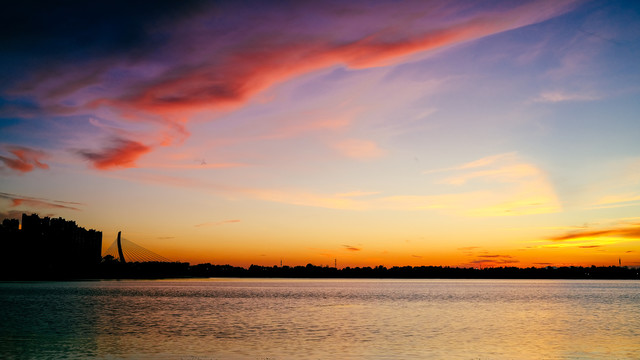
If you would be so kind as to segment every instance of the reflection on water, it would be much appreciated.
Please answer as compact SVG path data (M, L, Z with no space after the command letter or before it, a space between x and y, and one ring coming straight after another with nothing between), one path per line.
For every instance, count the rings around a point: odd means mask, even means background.
M528 359L551 358L637 358L640 353L640 282L630 281L484 280L300 280L213 279L209 280L0 283L0 358L133 358L202 359L393 358Z

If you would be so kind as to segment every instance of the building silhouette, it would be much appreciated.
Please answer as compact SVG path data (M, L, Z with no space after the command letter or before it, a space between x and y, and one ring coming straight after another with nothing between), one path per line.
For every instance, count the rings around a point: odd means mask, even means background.
M19 220L17 219L4 219L2 223L2 227L0 227L0 229L3 229L4 231L11 232L17 232L19 229Z
M5 219L0 228L0 242L5 250L0 255L0 278L26 278L74 275L85 273L98 265L101 261L102 241L102 233L93 229L89 230L78 226L74 221L68 221L62 218L41 218L36 214L28 215L23 213L21 227L17 219Z

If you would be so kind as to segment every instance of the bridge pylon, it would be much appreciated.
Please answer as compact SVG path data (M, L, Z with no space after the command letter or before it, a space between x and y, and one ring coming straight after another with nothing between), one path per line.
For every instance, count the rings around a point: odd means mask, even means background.
M151 262L171 262L173 261L154 252L136 244L128 239L122 237L121 231L119 231L117 238L104 252L104 256L110 255L119 262L122 263Z
M127 263L126 262L122 248L121 239L121 231L118 232L117 241L118 254L119 256L120 262L125 263Z

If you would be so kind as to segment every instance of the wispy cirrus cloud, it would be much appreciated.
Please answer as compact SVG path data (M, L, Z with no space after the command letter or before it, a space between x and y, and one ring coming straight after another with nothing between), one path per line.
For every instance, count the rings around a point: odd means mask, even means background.
M510 160L516 157L518 155L514 152L509 153L498 154L484 157L483 158L466 163L456 166L446 168L426 170L421 173L426 174L431 174L436 173L449 172L459 170L465 170L485 167L490 166L505 159Z
M470 16L461 16L444 23L437 19L444 14L452 14L456 9L455 5L441 8L393 5L394 10L383 4L373 8L360 7L361 15L351 19L349 38L330 28L312 29L308 28L291 33L277 21L278 27L270 29L271 35L264 37L265 29L260 26L240 32L232 32L226 36L233 37L234 47L228 46L214 33L220 29L203 27L210 14L206 11L190 20L200 25L187 28L187 33L172 37L167 47L184 55L182 67L173 67L149 80L142 82L135 92L113 99L99 99L98 103L122 107L131 107L155 113L165 113L169 111L191 111L198 108L233 105L244 102L255 94L275 84L301 74L337 65L360 69L395 64L406 56L481 37L541 21L569 10L575 1L560 1L553 3L540 4L533 2L504 9L485 10ZM318 9L325 15L333 11L342 11L352 7L329 2ZM202 36L209 37L209 45L201 50L194 51L194 39L199 42ZM302 4L287 10L304 17L308 7ZM371 29L369 21L386 21L388 25L378 29ZM407 21L414 26L412 31L400 31L401 27L408 30ZM268 12L263 17L281 17ZM435 27L428 19L439 22ZM392 10L388 15L379 10ZM307 36L304 42L301 37L301 33ZM194 57L207 60L198 62ZM215 10L224 12L224 7Z
M533 102L546 103L575 102L584 101L594 101L603 98L594 94L588 93L567 92L561 91L550 91L541 93Z
M578 2L569 0L550 2L508 3L475 7L465 2L435 5L421 2L381 3L331 1L319 3L300 2L286 5L256 3L252 6L239 6L234 3L209 4L187 1L178 3L166 1L157 2L153 9L120 1L92 6L82 3L65 4L60 8L35 9L17 4L7 9L15 31L6 47L11 63L24 65L7 67L1 75L9 80L1 91L15 97L29 98L24 102L15 101L1 109L6 116L25 113L13 108L21 106L44 115L100 114L115 120L124 128L143 122L151 125L150 137L162 137L164 145L180 143L189 135L189 120L199 112L218 113L238 108L266 90L300 76L321 70L336 68L365 69L399 64L414 56L438 49L546 20L569 11ZM90 161L93 168L101 170L136 166L136 159L143 154L158 150L147 141L120 140L103 150L82 150L78 153ZM352 141L336 145L345 155L361 159L380 156L381 151L375 143L367 140ZM63 11L79 21L64 26L50 20L48 16L32 17L30 11L43 15L53 10ZM81 31L94 41L89 42L72 35ZM106 34L103 28L117 21L119 26ZM26 169L23 164L2 160L15 168ZM23 46L34 41L33 47Z
M640 201L640 194L636 193L624 193L626 194L610 195L604 196L598 200L594 207L620 206L625 206L636 205L636 202Z
M37 150L22 146L5 146L4 149L12 155L10 156L0 156L0 161L2 161L6 167L18 172L23 173L32 171L36 168L43 169L49 169L49 165L43 162L43 159L48 158L48 154L41 150Z
M441 184L463 187L470 185L483 189L472 192L465 192L454 195L445 195L442 199L450 202L443 201L442 206L465 212L470 215L487 216L522 215L555 212L559 211L561 207L552 185L543 171L533 164L524 161L515 153L506 153L489 156L453 167L424 171L426 175L441 174L453 174L436 181Z
M630 226L615 228L591 230L576 231L548 238L549 241L559 242L568 240L585 239L610 238L619 238L640 239L640 224L636 224Z
M598 171L606 176L601 178L598 182L591 185L588 189L586 209L601 209L625 207L636 206L640 205L640 191L638 187L640 183L640 158L634 157L630 157L613 161L600 167Z
M21 207L28 210L45 208L46 209L60 209L80 211L80 207L84 205L84 203L55 200L51 200L43 198L32 197L0 192L0 199L5 199L11 201L10 207L14 208Z
M143 182L202 189L213 194L225 194L225 196L244 197L267 201L303 206L359 211L380 210L411 211L443 211L465 216L481 217L486 216L507 216L537 214L555 212L561 208L552 187L543 172L533 165L524 163L515 155L508 156L496 156L500 161L486 161L482 159L473 162L478 165L452 167L470 173L454 176L446 176L435 179L433 185L441 185L452 186L461 191L427 195L413 195L395 194L383 191L365 191L359 190L334 193L326 193L297 188L261 188L238 186L232 186L186 177L169 176L157 174L138 174L128 179ZM490 170L483 167L494 167Z
M566 248L597 249L604 248L608 246L620 246L620 244L636 242L640 239L640 223L638 218L627 218L625 219L614 219L604 220L591 226L585 226L575 230L568 231L555 235L546 237L540 240L541 245L535 246L539 248Z
M448 185L463 189L460 191L429 195L411 195L391 194L377 191L367 192L365 196L344 196L344 193L326 194L302 190L266 189L237 189L248 196L268 201L280 202L298 205L350 210L382 210L416 211L433 210L451 212L468 216L507 216L537 214L556 212L561 209L560 203L545 173L534 165L524 162L514 153L491 156L446 169L425 172L432 175L455 172L455 175L434 180L436 185Z

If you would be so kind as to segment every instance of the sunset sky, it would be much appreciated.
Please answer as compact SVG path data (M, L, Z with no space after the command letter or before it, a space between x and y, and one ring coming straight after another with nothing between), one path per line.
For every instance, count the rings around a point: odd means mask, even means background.
M5 4L0 21L0 218L19 218L23 212L64 218L103 232L103 248L108 248L121 230L124 238L175 261L240 265L315 265L362 266L426 265L475 266L618 265L640 266L640 3L631 1L508 1L233 1L213 3L186 1L70 1L58 6L49 1Z

